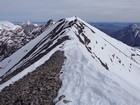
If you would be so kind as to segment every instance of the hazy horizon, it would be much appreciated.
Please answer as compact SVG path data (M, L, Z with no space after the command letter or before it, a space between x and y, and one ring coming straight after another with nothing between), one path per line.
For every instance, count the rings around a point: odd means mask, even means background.
M102 23L111 24L115 23L118 24L132 24L130 23L134 24L137 23L135 24L140 24L140 22L105 22L101 21L101 23L100 21L96 22L92 21L87 21L85 22L92 23L98 23L96 24L100 23L98 24ZM43 21L36 21L28 20L32 23L45 23L49 20ZM16 23L19 24L17 23L21 23L26 22L26 20L24 21L10 21L8 22ZM57 21L56 19L55 23Z
M136 22L140 22L140 13L139 15L140 7L140 1L138 0L119 0L115 1L109 0L81 0L73 0L69 1L61 0L57 1L53 0L40 0L42 1L36 0L37 1L31 0L0 0L0 21L6 21L4 20L15 22L22 22L26 20L34 21L38 22L42 22L47 21L50 19L52 19L56 21L62 18L68 17L77 16L81 18L86 21L91 22L128 22L132 23Z

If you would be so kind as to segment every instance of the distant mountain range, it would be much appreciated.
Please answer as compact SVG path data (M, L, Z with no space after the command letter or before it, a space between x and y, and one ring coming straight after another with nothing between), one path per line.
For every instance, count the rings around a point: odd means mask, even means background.
M135 24L132 24L126 27L124 27L124 28L112 33L112 37L116 38L117 39L130 46L136 47L140 47L140 27L139 26Z
M133 24L131 23L91 23L91 24L104 32L114 38L121 41L126 44L133 47L140 47L140 23Z
M123 23L119 22L121 23L117 22L89 22L89 25L90 23L93 27L94 26L107 34L111 36L112 36L112 33L124 28L125 27L126 27L131 24L138 24L136 25L140 26L140 23Z

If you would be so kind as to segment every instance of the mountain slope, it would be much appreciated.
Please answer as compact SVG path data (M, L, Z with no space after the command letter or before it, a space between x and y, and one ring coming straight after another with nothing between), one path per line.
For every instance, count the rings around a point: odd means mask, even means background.
M0 21L0 30L4 29L7 30L13 30L19 27L18 25L14 25L13 23L6 21Z
M137 47L139 47L140 45L140 27L139 26L135 24L132 24L124 28L119 30L119 31L113 33L112 37L116 38L117 39L130 46Z
M30 42L25 46L20 49L12 55L0 63L1 67L0 66L0 71L1 83L0 88L2 89L6 86L22 77L28 73L36 69L40 65L47 61L54 52L58 50L64 51L66 59L62 68L60 78L62 81L62 85L58 93L57 98L53 101L58 105L62 105L66 103L73 105L129 105L138 105L140 102L140 83L139 79L140 69L140 50L128 46L108 36L102 32L95 28L91 26L79 18L77 17L71 17L73 18L68 18L60 20L54 24L42 34ZM62 100L60 100L60 96L63 96Z

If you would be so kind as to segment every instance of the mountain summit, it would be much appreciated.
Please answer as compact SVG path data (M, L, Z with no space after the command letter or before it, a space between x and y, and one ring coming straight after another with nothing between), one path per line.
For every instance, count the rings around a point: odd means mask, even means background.
M45 98L50 96L51 92L58 91L58 94L54 93L53 97L57 95L57 96L53 102L57 105L66 105L64 104L73 105L139 105L140 101L140 64L140 50L135 48L130 47L110 37L104 33L92 26L77 17L71 17L62 19L53 24L45 31L13 54L9 57L0 62L0 88L2 92L0 94L2 97L0 100L1 103L8 99L4 97L11 97L13 96L8 94L13 92L14 87L19 88L17 94L23 94L18 96L14 95L16 98L11 101L8 100L7 102L12 102L12 105L16 105L17 103L21 103L25 104L24 102L35 105L39 102L38 105L45 104ZM45 90L50 87L43 88L43 86L47 86L46 82L49 81L54 80L58 82L52 82L54 84L58 84L59 89L54 86L49 86L55 91ZM48 64L52 66L47 66L45 62L51 60L49 59L54 58L54 59ZM49 72L53 72L54 71L61 71L57 74L54 73L48 76ZM24 98L29 96L33 98L28 99L28 101ZM37 72L42 70L47 70L38 74ZM33 97L38 94L40 98ZM24 85L28 83L31 87ZM39 71L35 70L40 66ZM29 93L25 91L29 89ZM10 87L5 87L11 84ZM38 77L41 73L42 76ZM37 90L40 94L36 93ZM54 105L52 104L46 104L47 105ZM53 74L56 77L52 77ZM45 77L46 79L41 79ZM41 65L44 65L42 68ZM59 75L60 81L58 78ZM40 82L38 83L38 79ZM24 90L21 88L25 88Z

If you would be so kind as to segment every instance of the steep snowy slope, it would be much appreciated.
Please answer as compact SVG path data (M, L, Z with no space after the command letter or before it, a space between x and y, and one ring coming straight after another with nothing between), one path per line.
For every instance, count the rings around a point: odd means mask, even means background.
M137 48L132 48L110 37L105 34L97 29L91 26L79 18L77 17L71 17L73 18L68 18L60 20L54 24L47 30L42 34L30 42L25 46L20 49L12 55L0 63L0 74L1 82L0 89L1 89L13 82L21 78L29 72L33 71L37 67L45 62L55 51L60 50L64 51L65 55L67 58L65 62L61 71L62 73L60 77L62 81L62 86L59 92L58 97L53 101L58 105L62 105L66 103L69 105L139 105L140 101L140 76L139 78L140 72L140 52ZM60 101L60 97L62 97Z

